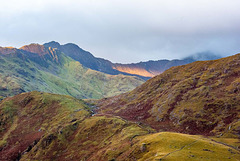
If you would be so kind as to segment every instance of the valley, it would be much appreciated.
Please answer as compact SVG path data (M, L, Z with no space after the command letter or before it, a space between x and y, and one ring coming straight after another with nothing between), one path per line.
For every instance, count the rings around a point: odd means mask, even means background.
M2 0L0 8L0 161L240 161L240 28L240 0L223 0L219 1L199 0L100 0Z
M109 61L95 57L73 44L60 45L54 41L43 45L31 44L18 49L14 48L0 48L0 157L1 161L24 160L91 160L107 161L122 160L167 160L212 160L228 160L237 161L240 157L240 58L240 54L220 59L204 61L191 61L182 66L182 60L164 61L165 60L144 62L137 64L114 64Z
M230 139L224 137L220 139L213 137L207 137L170 132L158 132L154 129L146 125L140 124L130 121L124 120L117 116L103 115L99 114L92 116L92 110L90 104L72 97L38 92L29 92L5 99L0 104L0 111L3 115L0 116L1 123L0 128L1 139L0 146L0 160L94 160L174 160L178 157L178 160L238 160L240 155L238 147L240 141L236 138Z

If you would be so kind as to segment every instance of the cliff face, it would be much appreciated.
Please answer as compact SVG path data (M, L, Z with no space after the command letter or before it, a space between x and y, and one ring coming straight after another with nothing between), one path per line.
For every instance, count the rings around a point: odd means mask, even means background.
M113 74L116 75L122 73L118 71L113 69L112 67L112 63L110 61L103 59L94 57L91 53L82 49L78 46L74 44L70 43L68 43L64 45L60 45L59 43L52 41L53 42L45 43L44 46L47 47L56 48L68 56L77 61L78 61L84 66L93 70L95 70L109 74Z
M37 44L29 44L31 45L26 45L20 48L21 51L22 49L25 53L25 51L29 52L29 57L31 52L31 54L38 54L36 55L35 56L35 57L39 57L45 60L48 59L49 59L58 63L59 61L58 59L59 51L58 51L55 49L50 47L46 48L45 46ZM30 55L33 56L35 55Z
M216 60L208 61L200 61L185 65L176 67L173 67L159 75L147 81L147 82L128 93L99 101L98 104L100 113L105 113L120 116L128 120L137 121L147 124L158 130L182 132L184 133L209 135L230 136L240 137L240 124L239 120L240 104L239 106L240 98L240 54L238 54L233 56Z

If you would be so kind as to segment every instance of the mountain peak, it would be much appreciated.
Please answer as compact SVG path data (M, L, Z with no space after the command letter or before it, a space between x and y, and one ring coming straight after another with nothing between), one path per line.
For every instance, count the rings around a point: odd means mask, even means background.
M63 46L70 48L72 48L76 50L80 50L79 49L82 51L85 51L77 45L73 43L68 43L63 45Z
M84 50L77 45L73 43L67 43L63 45L62 45L58 42L54 41L50 41L50 42L43 44L43 46L48 47L50 47L60 49L64 46L66 47L78 49Z
M55 41L51 41L42 45L44 45L46 47L59 48L61 46L60 43L59 43Z
M34 43L33 43L29 45L26 45L20 48L22 50L28 51L29 52L38 54L40 56L47 54L45 47L42 45Z
M47 47L43 45L32 43L34 44L26 45L20 48L20 49L31 53L30 54L30 55L34 55L34 56L38 55L40 57L44 60L45 60L49 59L54 61L58 63L59 62L58 53L59 53L57 49L51 47ZM32 53L34 54L31 54Z
M17 49L13 47L0 47L0 54L6 55L10 54L15 53Z

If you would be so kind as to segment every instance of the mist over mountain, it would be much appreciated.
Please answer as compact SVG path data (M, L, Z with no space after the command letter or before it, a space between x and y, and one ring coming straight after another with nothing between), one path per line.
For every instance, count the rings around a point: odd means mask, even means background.
M183 59L192 59L197 61L212 60L219 59L223 57L221 56L209 51L205 51L207 52L203 52L197 53L191 56L189 56Z
M176 59L172 60L159 60L153 61L153 60L145 62L133 63L129 64L113 63L110 61L105 59L99 58L94 57L91 53L82 49L78 46L76 44L70 43L64 45L60 45L58 42L52 41L48 43L43 44L45 45L43 46L49 47L56 48L70 57L75 60L80 62L82 65L91 69L95 70L109 74L118 75L116 74L132 75L139 76L139 77L144 79L148 79L151 77L155 76L172 67L175 66L187 64L195 61L202 60L211 60L216 59L221 57L210 52L206 52L194 54L193 56L188 57L181 60Z

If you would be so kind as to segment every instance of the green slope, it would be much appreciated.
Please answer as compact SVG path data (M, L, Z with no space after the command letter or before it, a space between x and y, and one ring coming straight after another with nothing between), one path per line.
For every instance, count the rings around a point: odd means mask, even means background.
M0 52L0 95L5 96L13 95L24 92L35 91L33 90L74 96L77 98L101 98L116 95L133 89L144 82L142 79L133 76L115 75L110 75L106 74L83 67L79 62L74 60L55 49L50 48L46 48L40 45L34 44L33 45L25 46L22 50L12 49L12 53L4 54ZM30 53L35 52L37 53Z

